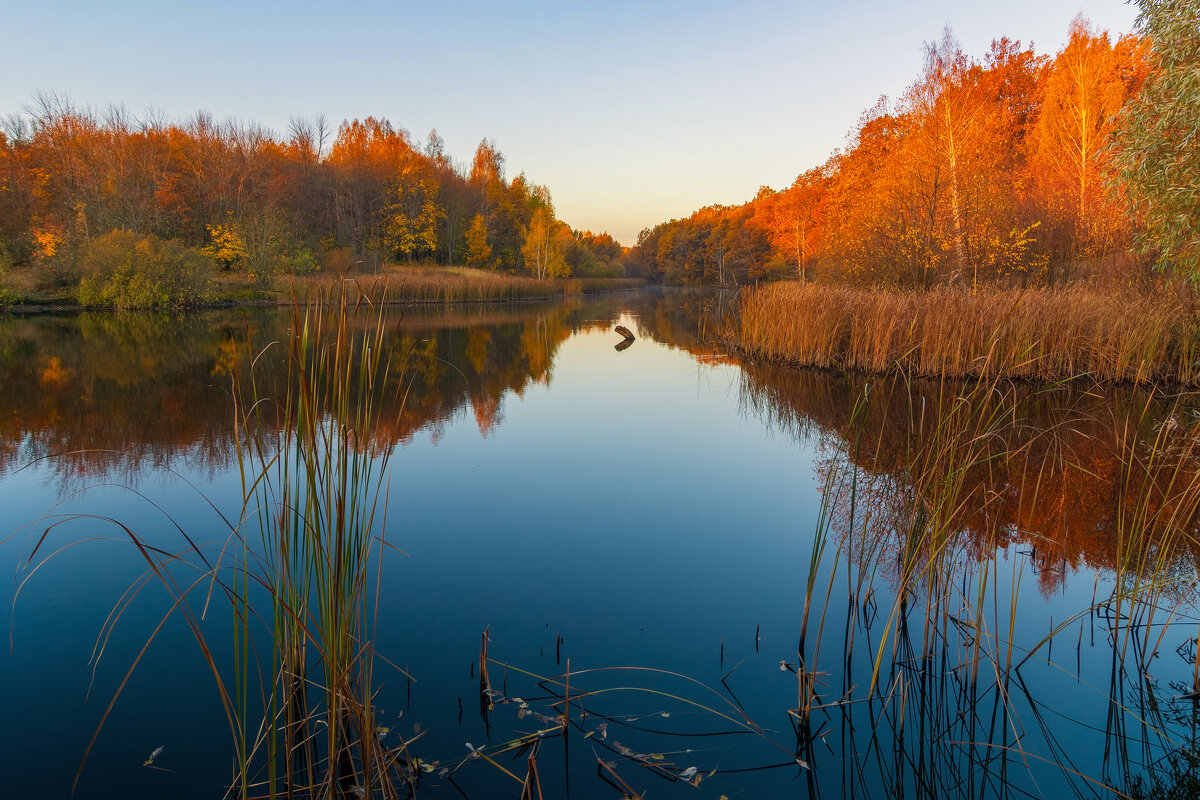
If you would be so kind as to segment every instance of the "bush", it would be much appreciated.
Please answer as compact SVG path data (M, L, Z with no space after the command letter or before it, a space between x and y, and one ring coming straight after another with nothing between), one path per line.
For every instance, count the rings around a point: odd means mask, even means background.
M152 235L141 237L129 231L115 230L92 241L88 249L77 296L82 305L112 307L123 309L178 307L197 305L212 300L212 277L217 267L211 257L173 241L163 241Z
M326 251L322 260L322 266L324 271L344 276L348 274L354 265L354 257L352 251L349 247L332 247Z
M281 259L281 271L287 274L298 275L304 275L316 273L320 270L320 266L311 248L307 246L301 246L283 255Z

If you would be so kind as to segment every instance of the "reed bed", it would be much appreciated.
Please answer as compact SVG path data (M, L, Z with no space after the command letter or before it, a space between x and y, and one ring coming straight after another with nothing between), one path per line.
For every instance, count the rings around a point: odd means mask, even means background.
M644 279L628 278L572 278L553 280L539 280L532 277L509 275L464 267L435 267L415 266L390 269L380 274L353 276L366 292L375 296L386 295L389 303L464 303L552 299L557 297L636 289L645 286ZM303 295L329 291L344 280L336 275L310 279L293 279L288 286L289 293Z
M1200 323L1166 292L1146 294L1124 289L1082 285L1056 289L971 291L955 287L921 290L872 289L790 282L752 290L743 297L741 320L733 337L735 347L751 357L798 366L853 369L876 373L897 369L909 375L949 378L975 377L1056 380L1089 377L1099 381L1156 383L1200 387Z

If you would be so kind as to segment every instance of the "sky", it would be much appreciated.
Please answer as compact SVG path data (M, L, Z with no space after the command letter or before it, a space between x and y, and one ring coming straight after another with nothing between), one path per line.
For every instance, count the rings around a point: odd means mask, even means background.
M290 116L324 113L332 123L371 115L386 118L421 140L435 127L453 158L467 163L481 139L492 139L505 156L508 178L523 171L531 182L550 187L558 215L576 229L606 230L631 245L640 230L708 205L745 203L763 185L781 189L843 145L860 115L882 95L898 97L921 70L924 42L936 39L948 23L968 54L982 57L994 37L1009 36L1052 54L1065 43L1070 20L1081 11L1100 29L1117 34L1132 30L1137 8L1119 0L897 1L871 0L840 4L810 0L539 2L412 2L278 3L220 0L203 2L4 2L7 35L0 51L0 114L19 112L38 90L56 90L82 105L122 104L136 114L152 107L177 120L204 109L217 117L256 121L284 136Z

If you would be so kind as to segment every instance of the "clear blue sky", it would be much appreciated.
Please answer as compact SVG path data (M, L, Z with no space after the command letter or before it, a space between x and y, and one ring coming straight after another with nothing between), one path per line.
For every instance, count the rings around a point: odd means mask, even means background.
M1081 9L1099 28L1119 33L1131 30L1136 10L1120 0L1049 0L894 2L872 0L833 7L827 1L657 2L414 2L404 0L336 4L232 2L44 2L8 3L4 47L0 49L0 113L16 112L39 89L57 89L83 104L123 103L134 113L152 105L177 118L199 111L257 121L283 134L290 115L324 112L335 125L346 117L384 116L421 139L436 126L454 157L466 162L482 137L493 138L507 157L507 171L550 186L560 216L576 228L605 229L630 245L640 229L710 204L744 202L763 184L779 188L841 146L860 114L882 94L897 96L921 69L922 45L949 22L968 53L981 56L999 35L1034 43L1040 52L1055 52L1065 41L1069 22Z

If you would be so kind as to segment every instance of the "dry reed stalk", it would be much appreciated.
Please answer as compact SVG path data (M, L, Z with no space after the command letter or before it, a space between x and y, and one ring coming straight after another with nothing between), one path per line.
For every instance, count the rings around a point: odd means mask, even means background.
M974 292L953 286L927 290L870 289L791 282L775 284L747 292L742 301L742 318L734 337L738 348L755 358L796 365L881 372L896 368L913 375L949 378L992 377L1061 380L1086 376L1110 382L1152 382L1189 386L1200 386L1200 327L1176 299L1165 292L1146 294L1119 287L1081 286L1032 290L998 289Z

